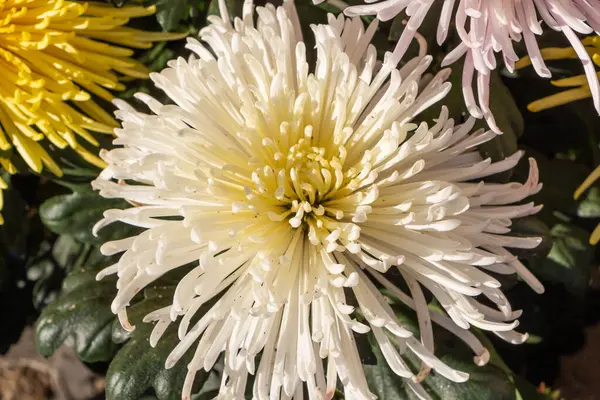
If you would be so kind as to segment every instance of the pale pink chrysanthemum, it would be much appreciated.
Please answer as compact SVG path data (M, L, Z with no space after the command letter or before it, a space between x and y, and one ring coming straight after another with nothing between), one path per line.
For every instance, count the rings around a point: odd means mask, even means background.
M514 48L514 43L524 39L528 54L536 71L540 76L548 78L552 75L542 59L535 35L543 34L543 27L540 19L553 30L562 32L574 48L582 62L589 84L595 108L600 112L600 85L592 60L576 34L600 33L600 0L381 0L364 0L369 4L347 7L344 11L348 16L367 15L376 15L381 21L386 21L405 11L408 21L394 51L394 59L400 61L419 28L436 2L443 2L437 33L437 44L442 44L447 38L452 17L454 14L456 32L463 41L445 57L442 65L446 66L465 56L465 62L462 78L462 89L466 105L472 116L479 118L485 118L494 131L501 132L495 122L489 107L489 90L490 72L496 68L497 64L495 53L501 53L507 70L512 71L519 58ZM477 71L477 102L473 88L473 79ZM316 4L324 0L315 0Z

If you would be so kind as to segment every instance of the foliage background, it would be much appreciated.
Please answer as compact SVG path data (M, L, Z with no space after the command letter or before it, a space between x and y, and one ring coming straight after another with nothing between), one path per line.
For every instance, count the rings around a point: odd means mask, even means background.
M549 397L534 388L541 382L551 385L559 374L559 357L583 347L584 329L599 319L600 292L592 277L598 274L599 251L588 244L588 237L600 218L600 187L595 186L578 201L573 200L573 191L600 161L600 120L589 101L582 101L535 114L526 110L527 103L557 90L527 69L514 74L501 69L492 76L491 105L504 134L481 148L481 153L496 160L521 149L538 160L544 189L533 200L546 206L538 216L525 218L515 223L514 232L541 235L545 240L537 250L521 254L531 269L546 285L546 293L540 297L515 277L503 278L503 286L515 309L524 309L520 330L531 332L529 342L517 348L477 332L493 351L492 361L486 367L475 367L469 350L443 330L437 329L436 352L446 363L472 373L471 381L461 385L453 384L433 372L424 383L434 399L486 400L541 399ZM186 372L184 359L168 372L163 369L164 361L178 338L171 328L153 350L146 341L152 327L141 323L143 315L167 303L180 272L171 273L145 292L131 308L130 316L137 329L131 335L121 329L109 307L115 291L113 280L94 281L95 273L111 261L99 254L98 245L103 241L132 235L132 228L117 224L103 230L99 238L92 237L90 229L106 208L125 208L127 203L100 198L88 184L99 172L65 154L55 153L70 165L62 180L24 173L10 178L10 187L5 196L4 214L6 222L0 229L0 311L4 319L0 327L0 352L4 353L19 336L24 327L35 323L39 351L47 357L64 343L73 347L79 358L107 376L107 399L136 400L143 398L177 399ZM155 15L133 23L148 30L186 31L195 36L211 13L215 13L217 0L151 0L143 3L156 5L158 10ZM388 368L375 348L364 340L360 347L372 389L382 399L413 399L413 395ZM156 45L152 50L138 53L138 57L154 71L160 71L169 59L187 55L184 41ZM421 31L429 43L437 69L444 55L456 43L450 40L440 49L434 42L438 17L430 14ZM444 102L457 120L463 119L465 109L460 90L460 65L454 65L453 89ZM380 49L391 49L402 31L402 15L390 23L382 25L375 39ZM327 11L338 11L330 6L316 7L308 1L296 1L303 23L324 22ZM211 399L219 385L218 370L196 376L198 399ZM138 91L147 92L166 102L166 98L147 81L135 81L119 96L135 103L132 94ZM571 76L582 70L578 61L562 61L549 64L555 77ZM499 181L526 179L528 166L525 157L512 173L494 177ZM413 313L400 305L395 305L399 318L417 331ZM541 47L567 45L561 36L550 33L541 38ZM232 13L240 13L242 0L229 0ZM110 0L117 8L135 0ZM110 137L104 137L103 144L110 147ZM424 117L434 117L434 111Z

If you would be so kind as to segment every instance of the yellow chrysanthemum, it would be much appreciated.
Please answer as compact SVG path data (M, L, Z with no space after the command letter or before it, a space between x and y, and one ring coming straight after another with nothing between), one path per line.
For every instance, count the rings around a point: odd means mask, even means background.
M553 85L559 87L572 88L540 99L533 102L528 105L528 109L533 112L537 112L569 103L574 101L593 97L585 74L575 76L551 81ZM580 59L576 52L571 46L566 48L545 48L541 50L541 54L544 60ZM596 65L600 67L600 36L590 36L581 41L582 43ZM515 66L517 70L531 65L531 61L528 56L521 59ZM600 78L600 72L598 74Z
M554 86L561 87L574 87L570 89L540 99L533 102L528 105L528 109L533 112L536 112L552 108L575 101L592 97L590 89L585 75L581 74L573 77L550 81ZM574 48L548 48L540 50L544 60L579 59ZM596 66L600 67L600 36L591 36L581 41L590 55ZM586 179L574 193L574 198L578 199L594 182L600 178L600 166L598 166ZM590 237L590 244L597 244L600 240L600 225L598 225ZM517 63L516 68L522 68L531 64L529 57L525 57ZM600 70L597 75L600 77Z
M119 81L125 78L147 78L149 70L132 58L133 49L149 49L154 41L182 38L179 34L142 31L123 26L132 18L150 15L155 12L155 7L132 6L120 8L96 2L83 3L59 0L0 0L0 165L12 175L17 170L9 158L14 148L31 169L39 173L44 168L61 177L61 169L39 142L46 138L59 149L70 147L91 164L103 166L103 161L77 143L78 138L98 147L98 142L90 132L111 133L117 122L90 98L92 94L109 101L114 98L109 90L119 91L126 87ZM0 179L0 188L6 188L6 183Z

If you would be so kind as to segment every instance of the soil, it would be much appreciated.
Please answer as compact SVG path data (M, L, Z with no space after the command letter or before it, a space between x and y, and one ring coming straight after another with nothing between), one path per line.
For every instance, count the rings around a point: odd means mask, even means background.
M20 399L27 400L43 400L55 397L56 375L48 366L43 363L27 360L3 360L0 364L0 395L2 399L9 400L16 400Z
M561 397L567 400L600 400L600 323L594 326L586 329L586 344L580 351L572 355L562 357L561 362L561 375L555 384L555 388L560 390Z
M57 350L53 356L48 359L44 358L37 353L35 345L34 333L32 328L27 328L18 343L12 346L8 353L0 358L0 400L97 400L104 399L104 378L90 371L77 357L69 347L64 346Z

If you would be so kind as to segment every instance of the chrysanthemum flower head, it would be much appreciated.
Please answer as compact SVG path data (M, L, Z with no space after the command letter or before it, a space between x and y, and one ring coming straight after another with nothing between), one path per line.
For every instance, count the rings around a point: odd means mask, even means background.
M581 59L594 101L595 108L600 114L600 85L589 55L577 35L600 32L600 0L568 0L564 1L550 0L508 0L504 1L484 0L462 0L458 2L454 0L365 0L367 4L349 7L345 11L347 15L375 15L382 20L389 20L404 11L408 17L408 21L394 52L397 60L403 55L418 29L434 4L443 2L437 34L437 41L440 45L446 40L454 15L454 25L461 42L443 61L446 66L465 56L465 61L462 78L462 88L466 105L471 114L478 118L484 117L494 131L499 132L489 107L489 87L490 71L497 67L496 53L501 53L504 64L511 72L519 58L514 48L514 42L523 40L536 72L543 77L550 77L551 75L543 60L535 36L543 33L544 25L540 23L540 19L551 29L562 32L572 45L579 59ZM472 87L475 71L477 72L477 102ZM325 0L313 0L318 3Z
M178 38L182 35L144 32L124 26L130 18L150 15L155 12L155 7L132 6L117 8L101 3L54 0L2 0L0 4L0 73L3 77L0 90L0 165L11 174L17 171L10 159L11 150L15 149L33 171L41 172L44 167L59 177L62 170L39 142L46 138L59 149L70 147L90 163L101 167L105 165L102 160L79 144L78 138L97 147L98 143L91 132L111 133L117 122L90 98L92 94L109 101L113 99L110 90L122 90L126 87L120 81L120 77L143 78L148 76L148 70L132 58L134 48L149 48L154 41Z
M457 335L473 350L477 364L485 364L490 355L468 328L473 326L493 332L510 342L521 343L527 336L515 331L519 311L513 310L493 274L517 273L539 293L544 289L508 249L536 247L541 239L510 236L511 219L536 213L540 207L520 201L541 189L534 161L527 183L485 184L481 178L512 168L523 154L518 153L498 163L481 157L475 148L496 135L490 131L471 131L475 119L457 126L444 107L434 125L417 121L418 114L443 98L450 88L447 69L434 76L425 73L432 60L424 51L398 69L390 54L380 63L371 41L376 23L365 29L359 19L329 16L328 24L311 26L316 41L316 64L310 65L293 1L286 0L281 7L258 7L256 24L251 1L245 2L243 17L231 23L225 7L200 34L201 41L187 39L195 58L172 60L166 70L150 77L176 104L167 106L144 94L137 95L153 112L147 115L118 100L123 127L116 130L118 148L100 153L108 165L93 184L105 198L123 198L135 206L126 210L107 210L95 230L117 221L146 229L136 236L103 244L103 254L125 253L97 276L118 275L118 292L111 306L125 329L133 329L127 318L127 306L139 291L168 272L184 266L191 269L178 284L170 306L152 312L143 320L156 323L149 342L154 347L170 324L177 324L180 341L165 362L169 369L194 346L182 397L189 400L194 376L201 369L210 370L223 352L225 365L220 399L243 399L249 376L254 375L253 395L255 399L303 398L304 389L310 399L331 399L339 379L348 399L372 399L355 342L355 335L372 334L394 373L403 378L420 398L429 398L418 382L432 369L452 381L465 382L469 375L451 368L434 356L431 320ZM418 312L421 339L404 327L382 294L382 289ZM446 313L428 310L425 290L436 296ZM402 356L409 351L423 362L419 371L413 371ZM398 278L406 281L411 293L404 293L398 286Z

